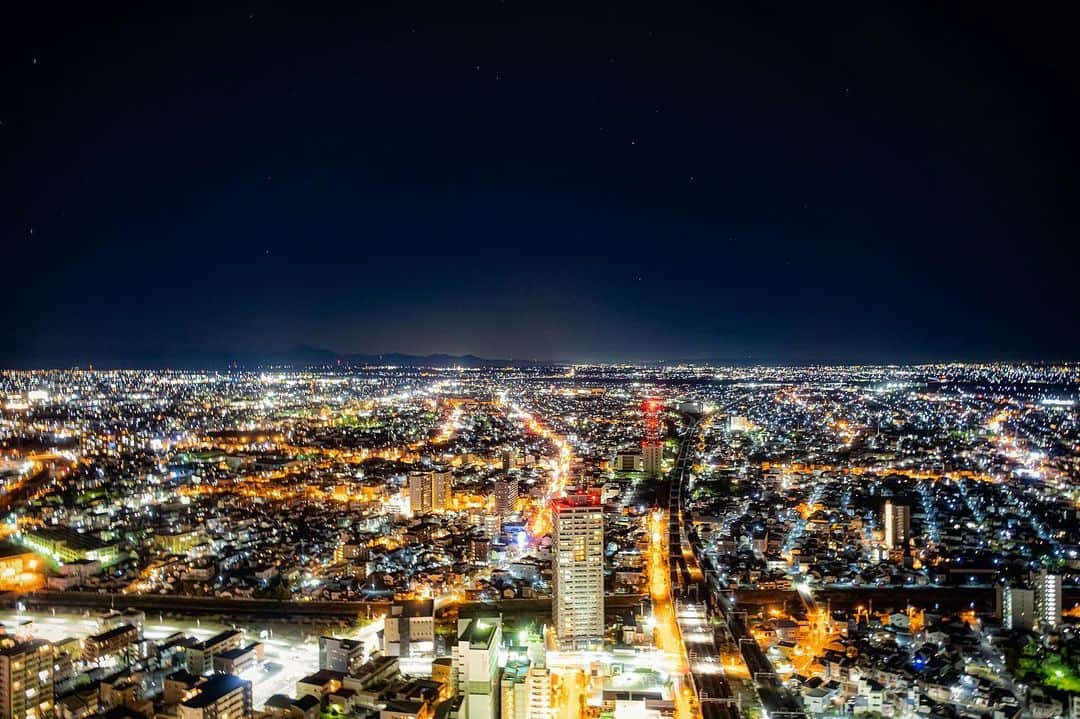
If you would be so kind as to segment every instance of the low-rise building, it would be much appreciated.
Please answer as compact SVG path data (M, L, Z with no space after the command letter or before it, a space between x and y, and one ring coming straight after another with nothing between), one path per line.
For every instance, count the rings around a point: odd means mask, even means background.
M178 719L249 719L252 714L252 682L231 675L219 674L207 680L195 688L195 695L179 704L177 715Z

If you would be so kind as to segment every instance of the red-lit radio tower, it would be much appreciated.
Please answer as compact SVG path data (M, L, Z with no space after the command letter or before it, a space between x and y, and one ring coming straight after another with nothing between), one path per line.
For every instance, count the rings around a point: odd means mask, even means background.
M642 407L645 419L645 433L642 445L643 468L646 474L652 476L659 476L662 472L661 468L663 449L660 433L660 413L663 407L662 401L655 398L645 398Z

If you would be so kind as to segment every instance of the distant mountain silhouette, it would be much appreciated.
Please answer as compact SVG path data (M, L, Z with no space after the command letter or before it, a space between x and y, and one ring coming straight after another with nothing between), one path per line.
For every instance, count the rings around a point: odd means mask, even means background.
M475 368L481 367L530 366L559 363L479 357L471 354L455 355L442 353L419 355L396 352L379 354L361 353L338 353L330 350L301 345L287 351L270 353L260 355L248 354L231 358L226 364L245 368L276 367L308 368L329 367L399 366L404 367L429 367L438 368L461 367Z

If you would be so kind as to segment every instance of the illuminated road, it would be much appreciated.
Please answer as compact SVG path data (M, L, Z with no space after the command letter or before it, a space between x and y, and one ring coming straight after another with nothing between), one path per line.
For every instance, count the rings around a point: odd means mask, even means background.
M502 404L507 407L508 417L529 433L538 435L551 442L556 450L556 455L545 460L551 477L542 500L536 503L536 510L528 521L529 535L535 539L550 533L553 528L550 505L551 500L564 494L570 474L570 467L572 456L572 450L568 441L548 427L542 421L520 406L508 404L504 400Z
M669 571L669 552L666 540L668 525L665 511L657 509L650 514L648 521L649 551L647 556L650 591L657 644L660 650L673 661L673 676L677 679L673 687L676 710L676 719L696 719L700 716L688 678L689 663L671 599L671 585Z

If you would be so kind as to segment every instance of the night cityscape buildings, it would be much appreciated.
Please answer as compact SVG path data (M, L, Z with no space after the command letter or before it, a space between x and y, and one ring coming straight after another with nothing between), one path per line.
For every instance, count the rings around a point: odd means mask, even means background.
M554 530L552 536L552 607L556 639L560 647L568 649L584 649L600 646L604 633L603 574L604 546L602 508L598 494L574 493L553 501Z
M1057 6L767 3L266 3L16 3L5 9L0 46L0 234L3 238L0 353L0 719L1080 719L1080 295L1076 292L1080 94L1074 25Z
M713 715L1069 716L1077 709L1080 591L1078 366L1072 365L926 365L922 366L752 367L593 365L459 369L377 367L204 372L80 370L0 374L3 534L0 556L3 716L40 719L97 715L287 717L334 714L374 718L573 719L604 716L703 718ZM658 446L660 476L646 470L636 446Z

